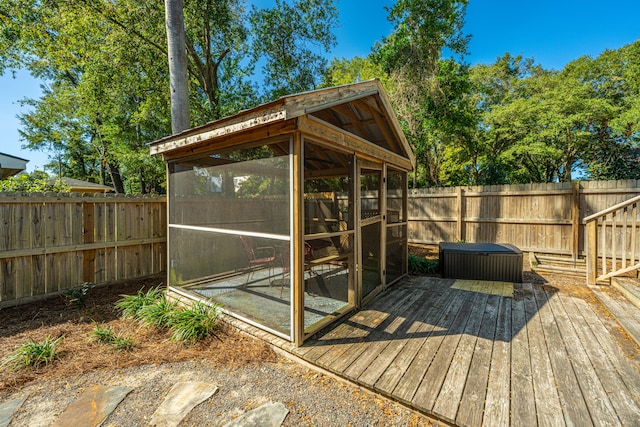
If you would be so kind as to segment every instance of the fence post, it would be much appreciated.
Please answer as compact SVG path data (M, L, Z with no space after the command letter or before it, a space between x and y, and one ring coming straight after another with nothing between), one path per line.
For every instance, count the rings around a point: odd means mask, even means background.
M597 227L598 223L597 219L587 223L587 284L592 286L596 284L597 270L597 257L598 259L597 250L598 245L597 238Z
M94 208L95 204L85 200L82 204L83 210L83 224L82 222L83 230L83 243L93 243L94 241L95 230L94 217ZM89 282L93 283L95 280L95 249L83 250L83 282Z
M461 242L465 240L464 226L463 217L463 210L464 206L463 193L462 187L457 187L456 192L457 190L457 223L456 234L457 240Z
M580 220L580 183L577 181L572 182L571 208L572 220L572 253L574 264L574 268L579 254L579 242Z

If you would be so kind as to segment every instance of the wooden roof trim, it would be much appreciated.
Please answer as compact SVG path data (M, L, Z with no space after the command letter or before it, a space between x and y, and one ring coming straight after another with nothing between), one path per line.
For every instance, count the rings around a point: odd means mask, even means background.
M377 79L368 81L350 84L308 92L283 98L288 119L298 117L341 104L346 103L369 96L378 94L380 88L377 83Z
M212 139L240 132L259 125L263 125L286 120L286 112L281 109L266 111L267 112L258 111L248 116L242 115L238 117L245 119L229 124L213 122L220 125L207 130L201 129L201 132L194 132L198 128L194 128L183 136L179 135L173 136L165 140L161 140L151 145L150 150L152 155L180 149L191 145L205 142ZM205 129L212 124L203 126Z
M388 115L391 122L392 128L397 136L399 141L402 145L406 153L409 157L413 166L415 166L416 162L415 156L412 149L405 136L403 132L400 124L396 116L391 107L391 103L386 94L382 88L380 81L376 80L377 83L380 88L379 94L380 98L385 110L389 113Z
M263 145L282 137L295 131L295 125L294 121L283 121L281 122L276 122L270 125L256 129L248 129L242 132L238 132L226 135L215 141L214 145L206 144L206 139L201 143L180 147L179 149L163 152L163 160L167 161L182 158L188 156L202 154L217 150L221 150L237 146L250 146L256 143Z
M353 134L347 132L328 123L314 117L306 116L297 118L297 126L299 130L311 134L315 138L323 138L345 148L355 153L360 153L377 158L401 168L405 170L413 170L413 164L411 160L391 151L381 147Z

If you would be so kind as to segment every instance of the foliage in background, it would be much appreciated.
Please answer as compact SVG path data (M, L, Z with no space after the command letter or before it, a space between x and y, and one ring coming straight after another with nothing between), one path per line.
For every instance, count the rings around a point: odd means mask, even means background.
M0 367L7 367L16 370L22 368L36 368L42 365L48 365L55 359L58 353L58 347L63 339L63 335L54 340L48 335L44 341L39 342L31 341L23 344L5 357Z
M185 14L192 125L199 125L286 94L374 78L382 81L418 161L411 182L412 187L505 184L566 181L577 175L587 179L639 179L640 173L640 40L615 50L608 50L595 58L579 57L560 70L545 70L532 59L506 53L494 63L470 66L465 59L469 38L463 30L467 0L395 0L388 8L392 29L368 56L327 60L336 40L332 31L338 24L334 0L277 0L271 9L246 8L243 0L185 0ZM23 68L45 81L42 98L22 100L28 111L20 116L25 147L53 153L50 169L71 177L112 185L120 192L163 191L165 168L160 158L149 156L147 143L170 134L168 71L163 8L151 0L98 0L60 1L0 0L0 72Z
M86 297L88 292L91 288L91 283L85 282L79 287L62 291L61 295L67 305L71 305L78 309L84 308L86 301Z
M409 273L414 274L431 274L437 272L439 266L437 260L426 259L425 257L420 257L409 253L408 260L408 265Z
M14 176L8 178L0 181L0 191L7 192L25 192L29 193L36 192L51 192L62 193L70 191L70 187L60 180L58 179L50 179L46 173L41 171L35 171L29 174L25 173Z
M53 152L53 161L48 167L70 177L113 185L117 192L144 193L163 190L165 169L161 158L149 156L148 143L170 134L169 84L166 37L163 8L154 0L100 0L60 1L0 0L0 72L23 68L45 81L42 98L21 101L30 110L20 116L22 137L26 148ZM320 84L326 64L323 54L336 43L331 29L337 25L337 12L332 0L278 0L274 8L246 10L242 0L186 0L184 4L192 125L198 125L223 117L285 93L313 89ZM257 62L264 64L260 74L255 72ZM262 76L264 81L261 91L257 85Z

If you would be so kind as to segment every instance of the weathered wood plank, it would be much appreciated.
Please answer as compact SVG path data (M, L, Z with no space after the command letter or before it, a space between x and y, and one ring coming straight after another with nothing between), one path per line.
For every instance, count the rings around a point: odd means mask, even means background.
M428 340L432 333L439 329L437 325L444 308L451 304L453 297L457 294L449 290L449 286L446 286L446 292L444 287L439 287L442 292L440 298L428 304L428 309L420 316L414 331L408 331L413 335L407 339L400 351L375 384L376 389L391 395L393 390L409 367L426 340Z
M374 325L379 324L387 317L385 311L390 309L394 305L410 297L413 293L407 288L403 288L389 294L387 298L383 297L374 301L371 305L355 314L350 317L348 322L341 322L335 326L327 333L318 338L311 341L296 350L297 354L304 355L305 360L316 362L321 366L330 366L332 362L346 352L353 341L363 339L368 333L368 325ZM378 306L374 306L379 302Z
M541 322L558 393L565 420L568 425L575 425L586 426L593 425L585 399L589 399L590 395L599 396L595 399L605 398L593 384L589 383L586 389L584 381L579 383L574 370L574 365L570 362L584 358L584 351L581 346L571 346L569 352L566 347L566 341L574 338L569 328L562 328L567 335L561 336L558 323L563 322L562 313L559 308L557 312L552 311L551 303L547 297L547 292L552 300L558 291L554 288L549 287L546 292L540 287L533 287L534 294L538 308L538 316ZM588 377L592 372L582 370L585 366L579 365L578 370L582 379Z
M414 304L407 309L404 313L399 313L399 316L405 316L405 319L383 350L381 346L371 346L371 353L378 352L377 357L369 363L364 365L364 370L358 378L361 383L374 385L389 366L408 341L415 336L416 330L424 321L426 308L432 303L437 303L445 294L443 288L439 288L433 293L424 291Z
M625 330L638 342L640 342L640 320L637 316L638 309L631 303L623 299L617 300L608 295L606 291L595 289L593 291L602 302Z
M537 424L535 402L530 355L529 344L527 334L527 319L523 297L525 290L520 286L515 292L512 302L511 363L511 426L526 427Z
M418 310L430 296L423 292L411 301L410 305L403 307L401 311L396 311L391 314L393 319L385 330L385 333L377 336L372 340L368 339L367 351L363 352L343 373L348 377L358 379L358 382L365 384L373 384L377 380L379 372L377 369L368 372L364 379L361 377L366 370L373 365L376 366L375 361L378 360L378 364L385 364L388 360L380 360L380 356L396 336L405 334Z
M412 400L413 404L425 409L431 411L444 381L455 352L470 317L473 317L478 306L477 302L479 301L482 294L466 291L468 295L458 313L456 318L449 328L443 331L444 338L431 364L427 370Z
M488 381L483 422L484 425L498 426L509 426L510 401L509 397L510 358L511 324L511 300L502 296L500 300L497 319L496 329Z
M467 377L470 371L470 367L473 355L473 351L475 347L487 303L488 296L486 292L481 292L476 298L475 303L457 347L454 355L433 407L433 412L438 414L438 416L453 423L455 421Z
M464 386L464 390L461 398L459 410L455 422L456 424L462 426L479 426L482 424L483 414L493 346L495 335L498 308L500 303L501 297L496 295L489 295L475 346L468 375Z
M393 390L393 395L401 401L407 403L411 403L416 391L420 385L425 374L430 366L437 351L445 337L445 331L449 329L455 320L459 318L458 314L461 308L470 296L469 292L453 289L451 289L452 298L449 305L444 308L441 316L436 323L437 331L434 331L422 346L401 379Z
M566 313L567 320L570 321L575 331L578 342L571 345L583 345L589 360L583 360L596 374L619 419L623 425L634 425L639 421L640 408L637 401L625 383L619 368L613 365L607 354L589 326L576 304L576 297L560 294L555 304L562 305ZM610 336L603 333L601 339L611 341ZM638 377L637 371L634 377Z
M524 295L525 310L528 319L527 328L531 358L536 405L538 417L538 425L542 427L545 426L553 427L566 425L564 419L551 364L549 357L549 351L544 336L543 328L538 313L539 308L536 303L533 293L533 286L530 284L523 284L523 289L526 291Z
M395 305L393 309L387 313L383 321L371 328L371 332L362 341L352 344L342 357L334 361L329 367L332 371L342 373L346 371L362 354L369 349L371 343L386 338L395 331L403 319L398 317L397 313L405 310L413 304L414 298L408 297L399 304ZM346 375L350 378L356 379L356 375ZM421 292L417 292L414 297L421 295Z
M579 339L568 315L559 299L559 295L549 296L548 305L552 308L557 326L561 332L563 341L570 350L570 361L578 375L577 380L584 399L588 408L588 416L593 419L595 425L621 425L616 416L616 412L609 399L608 394L602 384L594 364L587 355L586 348L595 344L591 342L584 342ZM587 415L582 415L583 419Z
M351 342L345 345L340 351L345 350L339 357L323 358L318 359L318 363L324 363L327 368L334 372L341 373L351 365L361 354L367 350L370 341L376 340L388 333L388 331L394 328L394 320L396 320L395 312L411 305L413 299L419 295L420 291L415 291L410 294L396 303L389 310L381 311L372 324L363 325L368 332L362 337L358 339L351 338ZM335 356L339 352L334 352L329 356Z

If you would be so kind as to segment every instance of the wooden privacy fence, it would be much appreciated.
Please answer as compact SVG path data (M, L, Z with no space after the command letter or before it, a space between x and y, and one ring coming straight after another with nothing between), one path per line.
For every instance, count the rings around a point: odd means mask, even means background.
M409 190L409 241L413 243L435 244L444 241L488 242L493 243L511 243L528 252L570 255L577 257L585 254L585 218L640 194L640 180L621 181L580 181L563 183L437 188ZM640 245L640 239L633 239L634 244ZM611 247L603 253L612 254ZM631 237L626 242L630 244Z
M24 303L82 285L86 282L101 284L112 281L138 278L162 272L166 267L166 197L142 197L69 194L30 194L0 193L0 308Z

